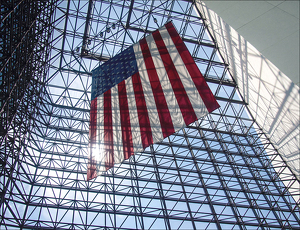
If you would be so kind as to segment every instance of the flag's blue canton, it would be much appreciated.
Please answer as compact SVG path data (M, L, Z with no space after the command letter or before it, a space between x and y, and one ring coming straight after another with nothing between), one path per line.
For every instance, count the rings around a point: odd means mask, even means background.
M96 69L92 71L92 100L98 96L102 94L117 84L131 76L138 71L137 64L135 58L133 47L130 47L109 60Z

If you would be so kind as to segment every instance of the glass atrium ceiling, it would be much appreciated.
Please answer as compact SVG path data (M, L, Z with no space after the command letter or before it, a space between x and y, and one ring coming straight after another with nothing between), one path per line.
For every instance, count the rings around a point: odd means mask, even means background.
M48 44L50 56L47 61L47 71L44 86L46 90L40 98L40 103L33 127L28 135L28 144L20 156L20 165L11 179L1 210L3 229L21 228L66 229L268 229L299 228L299 209L273 167L279 157L271 143L265 148L263 144L269 143L263 132L255 132L255 123L238 91L237 85L228 72L228 66L218 52L217 46L193 1L151 0L147 1L71 0L49 2L54 11L50 21L43 23L52 34ZM91 71L107 60L171 20L180 34L221 107L215 111L162 141L149 147L143 152L110 169L105 175L86 182L86 175L89 151L89 114L91 94ZM281 163L279 167L288 167Z

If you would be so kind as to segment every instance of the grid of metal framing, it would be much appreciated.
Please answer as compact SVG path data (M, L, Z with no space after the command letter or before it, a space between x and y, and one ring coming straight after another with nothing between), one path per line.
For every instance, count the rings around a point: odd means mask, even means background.
M1 143L0 188L1 192L0 215L0 229L7 229L156 229L300 229L299 206L289 193L289 187L285 186L274 167L285 173L289 169L275 150L264 133L255 131L255 123L247 109L247 105L240 96L236 84L228 72L228 67L218 52L217 46L193 1L162 0L128 1L93 0L27 1L1 1L1 33L0 50L1 72L1 109ZM90 92L91 88L91 70L170 20L174 23L217 99L221 107L212 113L133 157L92 181L86 182L88 146ZM293 178L289 186L300 182Z

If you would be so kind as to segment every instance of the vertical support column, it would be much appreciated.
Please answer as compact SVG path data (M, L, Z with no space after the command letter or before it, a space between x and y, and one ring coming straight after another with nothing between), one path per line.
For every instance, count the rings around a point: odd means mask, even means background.
M91 16L94 6L94 0L89 0L88 10L86 20L84 33L83 38L83 40L81 52L81 56L86 56L88 54L87 51L87 46L90 32L91 20Z

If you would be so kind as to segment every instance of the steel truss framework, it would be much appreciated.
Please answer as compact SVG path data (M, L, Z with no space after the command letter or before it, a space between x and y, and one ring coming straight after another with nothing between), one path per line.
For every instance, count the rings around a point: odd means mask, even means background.
M283 229L299 229L299 206L291 196L291 186L298 182L294 176L286 188L283 182L290 170L262 131L255 131L255 123L238 91L237 85L228 72L228 67L218 52L218 47L206 26L206 22L192 1L163 0L159 1L111 1L107 0L97 1L64 0L56 1L11 1L1 4L0 77L1 97L1 161L0 187L1 191L0 222L1 229L23 228L64 229ZM89 112L91 84L91 70L170 20L171 19L182 37L221 106L218 110L201 119L161 142L150 147L92 181L86 182L88 146Z

